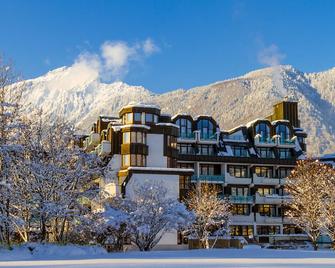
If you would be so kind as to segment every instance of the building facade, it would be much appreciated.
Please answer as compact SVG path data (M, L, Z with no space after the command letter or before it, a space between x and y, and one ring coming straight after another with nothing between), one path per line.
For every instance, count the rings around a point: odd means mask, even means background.
M207 116L194 117L183 114L173 116L161 114L159 107L150 105L134 104L123 107L119 113L119 117L99 117L90 134L81 143L86 151L95 152L107 162L113 172L108 181L101 182L101 186L112 195L119 193L132 197L134 185L145 180L160 180L167 186L170 197L184 199L194 184L204 183L213 185L219 192L220 197L229 199L232 204L231 234L262 242L270 242L276 239L287 239L301 236L300 231L284 215L285 206L290 198L285 191L285 179L296 164L297 159L304 158L306 150L305 139L307 135L300 127L297 103L292 101L284 101L274 105L274 112L266 118L256 120L227 131L221 129L213 117ZM162 244L174 244L181 242L176 233L172 233L163 238Z

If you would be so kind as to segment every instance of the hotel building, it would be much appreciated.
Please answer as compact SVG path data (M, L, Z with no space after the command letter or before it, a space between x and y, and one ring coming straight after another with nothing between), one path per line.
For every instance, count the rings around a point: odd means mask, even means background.
M81 141L85 151L97 153L106 163L112 172L110 178L99 181L99 186L112 195L119 193L131 197L134 185L145 180L160 180L168 189L169 197L181 199L186 198L193 184L204 183L213 185L219 192L220 197L229 199L232 204L231 235L243 236L252 241L269 242L280 239L298 239L302 236L299 229L284 217L285 207L290 198L285 191L285 179L295 166L298 159L304 158L306 150L305 139L307 135L299 125L297 101L283 101L274 105L273 113L268 117L256 120L227 131L221 129L213 117L202 115L197 117L181 114L173 116L162 114L159 107L153 105L131 104L120 109L118 117L100 116L92 128L92 132ZM182 243L182 238L173 232L163 237L162 245Z

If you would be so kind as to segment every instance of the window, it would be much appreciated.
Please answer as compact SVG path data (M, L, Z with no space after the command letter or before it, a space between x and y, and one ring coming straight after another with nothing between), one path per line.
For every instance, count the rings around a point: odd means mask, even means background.
M190 180L190 176L181 176L183 175L179 176L179 189L190 189L190 185L191 181Z
M146 133L141 132L137 132L133 131L131 132L124 132L123 135L123 143L139 143L146 144Z
M276 194L276 190L273 188L265 188L261 187L263 188L258 188L257 190L257 194L258 192L260 196L263 196L272 195Z
M278 150L279 156L279 158L282 159L291 159L292 157L291 150L287 148L281 148Z
M199 145L198 150L199 148L198 154L203 155L214 155L214 149L213 145Z
M256 134L262 135L261 136L260 141L263 142L267 141L270 137L270 130L269 126L265 123L260 123L256 125Z
M130 132L124 132L123 135L123 143L125 144L130 143Z
M124 155L122 155L122 165L123 167L127 167L130 166L130 155L128 154Z
M283 228L283 233L286 234L302 234L303 232L300 228L295 225L284 225Z
M209 120L205 119L202 119L198 121L197 125L197 129L200 130L200 138L203 139L211 139L215 138L214 133L215 132L213 123Z
M178 167L180 168L189 169L194 169L194 164L192 163L178 163Z
M230 226L230 234L233 236L252 236L253 234L253 226L251 225L246 226L240 225L236 225L238 226Z
M276 134L280 136L280 142L283 143L288 140L290 139L290 131L288 127L288 126L281 124L279 125L277 125L276 130Z
M141 123L141 113L134 113L134 122L137 123Z
M192 126L192 122L190 120L183 118L176 120L176 123L179 127L179 133L181 138L191 138L193 137Z
M177 148L177 138L173 136L167 135L167 146L173 148Z
M234 204L232 207L232 214L235 215L249 215L250 213L250 206L247 204Z
M135 154L131 154L130 157L130 165L133 166L146 166L146 157L145 155Z
M263 225L265 226L261 225L258 225L257 228L257 234L260 235L271 235L280 234L280 226L275 226Z
M272 178L273 176L273 168L271 167L264 167L256 166L255 169L255 174L259 177L265 177Z
M154 123L158 123L158 116L157 115L153 115L154 117Z
M228 171L230 175L239 178L247 178L248 176L248 167L246 166L230 165L228 167Z
M125 119L125 123L128 124L132 124L133 122L133 114L131 113L127 113Z
M274 158L274 154L272 149L270 148L257 148L258 153L261 158Z
M292 168L280 167L278 170L278 174L279 178L285 178L289 176L292 170Z
M248 157L249 155L248 151L246 147L236 146L232 146L233 155L237 157Z
M153 121L153 115L149 113L146 113L145 116L145 122L148 123L152 123Z
M231 187L231 195L234 196L248 196L249 194L249 188L247 187Z
M258 205L258 211L261 216L271 216L273 217L280 216L279 213L276 212L276 206L274 205L264 204L262 205Z
M212 175L216 174L214 172L214 165L200 164L200 175Z
M179 154L183 154L194 155L195 153L194 149L191 144L177 144L177 148L179 152Z

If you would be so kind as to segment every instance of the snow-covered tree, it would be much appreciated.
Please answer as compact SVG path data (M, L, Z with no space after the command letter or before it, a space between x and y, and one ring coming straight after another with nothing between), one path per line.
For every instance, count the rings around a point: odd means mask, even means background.
M167 189L162 181L156 180L147 180L134 186L134 194L131 198L127 197L123 199L116 198L117 202L112 201L112 206L114 206L112 210L108 210L106 215L108 220L116 230L122 231L124 233L124 229L119 228L124 226L125 221L126 223L127 235L133 244L137 245L141 251L150 251L161 239L163 235L167 232L187 227L193 220L193 214L187 210L184 204L180 203L177 199L167 197Z
M291 195L292 199L289 204L285 215L292 219L297 226L301 228L307 234L311 241L315 250L318 250L317 241L323 228L325 221L325 204L326 192L333 189L327 189L327 181L329 169L326 165L322 164L317 161L309 160L305 160L301 161L298 161L296 168L291 172L286 185L287 192Z
M230 203L225 199L218 197L219 193L217 189L213 186L206 184L199 184L192 190L188 197L185 201L189 209L193 211L195 215L195 220L190 229L189 230L190 236L199 239L200 247L205 248L209 248L209 237L213 235L225 234L229 233L229 224L231 215L230 208Z
M13 231L12 225L11 204L13 197L12 178L13 172L19 163L18 155L21 153L22 147L17 140L22 126L20 114L20 107L19 103L24 86L23 82L11 87L11 83L18 82L18 78L13 71L12 66L6 62L0 56L0 242L10 246L10 238Z
M323 226L323 232L324 232L330 237L332 241L332 246L334 250L335 248L335 169L331 166L324 164L320 164L320 169L322 169L323 178L325 181L326 185L325 192L324 207Z
M16 174L14 182L15 192L17 196L13 204L16 223L14 226L16 231L21 237L23 241L30 241L30 231L34 229L35 240L40 241L52 241L65 243L73 225L85 210L85 208L80 201L85 197L92 198L97 194L96 190L91 191L90 186L96 175L99 175L99 168L97 158L92 155L84 153L75 144L74 137L74 128L69 124L61 120L55 120L52 124L40 118L43 117L37 117L32 119L24 133L24 160L22 165L16 170Z

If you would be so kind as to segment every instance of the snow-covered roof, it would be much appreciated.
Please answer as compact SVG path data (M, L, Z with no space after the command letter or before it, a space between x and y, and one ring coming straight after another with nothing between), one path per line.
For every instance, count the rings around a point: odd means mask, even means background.
M164 171L181 172L194 172L194 169L180 168L171 168L155 167L128 167L127 170L137 170L154 171Z
M175 124L171 123L157 123L156 125L160 126L158 125L165 126L170 126L179 128L179 126Z
M276 120L271 122L272 125L274 125L278 123L289 123L289 120L281 119L280 120Z
M161 116L167 117L171 117L171 114L165 113L161 113Z
M151 108L160 109L160 107L158 105L154 104L145 103L137 102L131 102L125 106L122 107L119 112L124 109L127 108L135 107L144 108Z
M124 125L118 126L116 126L120 128L119 129L127 128L131 127L140 128L144 128L150 130L150 126L139 124L127 124L129 125Z
M176 113L178 114L173 115L171 119L173 120L179 116L189 116L193 117L189 114L185 113Z
M229 132L233 132L239 129L240 128L246 127L244 125L240 125L238 126L228 130L227 132L231 133L229 134L234 134Z
M245 126L248 128L254 124L256 122L260 120L266 120L268 119L261 118L257 118L251 121L246 123Z

